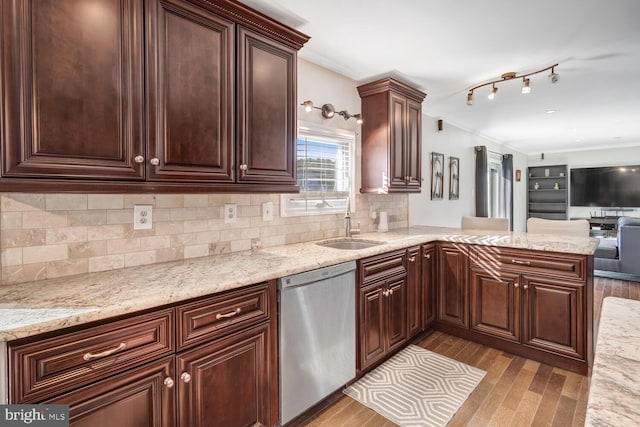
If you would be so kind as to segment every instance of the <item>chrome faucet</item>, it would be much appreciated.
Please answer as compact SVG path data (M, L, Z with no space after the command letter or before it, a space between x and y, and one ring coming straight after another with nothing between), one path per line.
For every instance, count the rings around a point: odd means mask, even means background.
M346 237L348 238L352 237L352 234L359 234L360 232L360 223L358 223L358 228L356 229L352 229L351 226L350 205L350 199L351 198L347 197L347 207L345 215L346 225Z

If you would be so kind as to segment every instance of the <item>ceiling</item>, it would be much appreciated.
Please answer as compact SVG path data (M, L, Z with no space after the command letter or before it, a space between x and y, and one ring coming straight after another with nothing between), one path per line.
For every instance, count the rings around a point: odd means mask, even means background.
M312 37L300 52L300 57L363 83L382 76L392 75L414 85L428 94L423 106L424 113L516 150L527 154L617 147L640 146L640 0L539 0L526 2L519 0L395 0L306 0L242 0L247 4ZM560 80L555 84L549 83L547 72L531 76L531 94L521 95L521 79L501 82L494 101L487 100L490 86L476 90L473 107L465 105L468 89L478 84L498 79L505 72L528 73L556 64Z

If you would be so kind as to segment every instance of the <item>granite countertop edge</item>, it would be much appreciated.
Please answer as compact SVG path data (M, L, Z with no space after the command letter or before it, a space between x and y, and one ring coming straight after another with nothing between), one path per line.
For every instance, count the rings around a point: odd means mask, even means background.
M323 267L435 241L444 241L586 255L593 255L599 240L592 238L574 238L566 236L537 235L515 232L492 232L439 227L412 227L383 233L366 233L353 238L377 241L380 245L358 250L343 250L318 246L316 241L273 247L252 251L229 253L204 257L59 278L0 287L0 341L8 341L180 302Z

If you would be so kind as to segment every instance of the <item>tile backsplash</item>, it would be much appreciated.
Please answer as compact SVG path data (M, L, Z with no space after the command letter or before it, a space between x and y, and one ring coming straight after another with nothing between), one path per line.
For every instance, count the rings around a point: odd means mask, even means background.
M280 195L274 194L149 195L53 194L1 193L0 201L1 284L5 285L169 261L276 246L314 240L344 236L344 214L337 214L295 217L280 217ZM352 223L356 228L358 221L363 232L376 230L376 222L369 215L371 205L377 211L388 211L390 228L406 227L408 223L408 195L359 195L355 198L357 211L353 216ZM133 230L133 206L137 204L153 205L153 228L149 230ZM226 224L223 218L224 206L234 202L237 206L237 222ZM263 202L273 202L274 212L272 221L262 221L262 206Z

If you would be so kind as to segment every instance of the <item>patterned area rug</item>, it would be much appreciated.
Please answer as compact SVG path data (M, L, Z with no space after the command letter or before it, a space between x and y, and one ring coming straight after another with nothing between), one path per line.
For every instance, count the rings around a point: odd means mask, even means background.
M401 426L445 426L482 379L487 372L440 355L411 344L377 368L346 389L344 393L397 424Z

